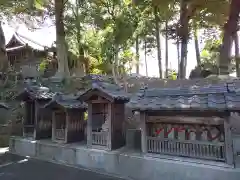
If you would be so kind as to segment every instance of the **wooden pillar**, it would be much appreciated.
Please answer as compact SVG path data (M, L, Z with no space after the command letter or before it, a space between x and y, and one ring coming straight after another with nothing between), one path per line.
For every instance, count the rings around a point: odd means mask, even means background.
M40 133L42 132L38 132L42 130L38 128L38 124L39 118L38 120L39 109L39 105L36 100L35 102L34 100L34 106L31 108L34 108L34 113L35 111L33 123L34 127L34 134L33 135L34 139L38 139L39 138L38 135L39 133L42 134Z
M92 109L92 104L90 103L88 103L88 113L87 128L87 146L88 148L92 148L92 112L93 114Z
M53 111L52 114L52 141L55 141L56 140L55 137L56 123L55 111Z
M112 120L113 114L112 112L113 108L112 103L108 103L108 114L107 119L108 123L107 121L108 126L107 143L107 148L108 150L112 150L112 139L113 141L112 136L113 130L112 126L112 122L113 118Z
M76 131L78 130L75 131L81 136L80 139L83 140L84 140L85 132L84 134L85 129L84 124L84 111L80 110L82 111L78 112L80 117L80 121L78 125L79 126L78 129L80 130Z
M24 104L24 117L22 121L23 129L23 137L27 136L25 134L26 129L25 128L26 123L27 124L29 116L29 107L27 103L27 101L25 101Z
M144 112L140 112L140 122L141 126L140 124L141 130L141 145L142 153L147 153L147 139L146 124L146 113Z
M69 128L70 118L70 114L67 109L66 111L65 109L66 115L65 122L66 124L65 129L65 133L64 142L67 143L68 141L68 134Z
M231 115L225 119L224 122L224 126L225 142L225 149L226 163L230 165L233 165L234 164L233 153L233 144L232 137L230 119L231 121Z
M22 121L22 124L25 125L27 121L28 115L29 117L28 112L29 114L27 103L28 102L24 101L24 117Z

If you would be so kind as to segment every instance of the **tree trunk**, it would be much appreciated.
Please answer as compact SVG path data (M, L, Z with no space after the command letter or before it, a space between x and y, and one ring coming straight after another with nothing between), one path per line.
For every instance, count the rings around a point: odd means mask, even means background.
M194 29L194 36L195 50L196 56L197 64L200 68L201 62L200 51L198 37L198 30L195 24Z
M145 64L145 68L146 76L148 76L148 72L147 59L147 43L145 38L144 45L144 54Z
M156 32L155 32L156 34L157 50L158 58L159 72L159 76L162 80L162 63L161 50L160 35L160 30L159 23L160 21L158 15L158 11L157 7L154 7L155 24Z
M180 71L180 46L179 37L177 37L176 47L177 49L177 53L178 67L178 75Z
M169 68L168 67L168 30L167 32L168 28L168 21L166 21L165 24L165 32L166 30L165 35L165 78L167 78L169 73L168 72Z
M89 69L88 58L85 57L84 49L83 48L81 42L81 32L80 21L81 23L79 12L80 4L79 0L76 0L75 2L76 4L75 13L76 11L75 15L76 15L75 19L75 23L77 31L77 36L78 50L79 56L77 61L76 64L77 71L83 71L81 72L77 73L81 75L88 74L89 74ZM83 66L84 63L84 68Z
M0 60L1 58L0 63L0 72L5 73L7 72L8 68L8 60L6 52L5 43L5 37L4 32L2 27L2 23L0 20Z
M181 54L179 74L178 78L182 79L186 77L187 57L187 48L189 36L189 29L188 25L189 21L189 17L187 15L186 17L187 9L187 1L183 0L181 1L180 16L180 28L178 34L181 40Z
M139 50L139 38L137 34L136 41L136 73L139 74L139 68L140 62L139 57L140 59Z
M118 61L118 47L113 45L113 50L114 48L113 52L113 56L112 71L113 79L116 85L120 86L120 82L118 80L119 76L118 67L117 69Z
M224 30L224 34L223 41L220 52L219 61L219 74L224 75L228 75L229 73L230 60L232 43L233 41L233 37L236 33L237 31L237 27L239 18L240 8L240 1L238 0L232 0L231 3L230 7L230 11L228 20L225 25Z
M57 52L58 66L58 70L55 76L56 77L62 79L67 78L70 76L68 64L68 53L67 46L65 38L64 22L63 18L64 8L64 1L62 0L55 0L55 10L56 28L56 42Z
M239 39L237 31L234 36L235 51L235 57L236 71L237 77L240 77L240 66L239 68L240 64L240 60L239 47Z

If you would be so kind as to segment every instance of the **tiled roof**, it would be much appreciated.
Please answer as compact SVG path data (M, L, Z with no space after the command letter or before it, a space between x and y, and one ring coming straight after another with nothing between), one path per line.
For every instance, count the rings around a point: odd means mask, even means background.
M180 95L178 96L185 95L192 95L199 94L197 95L204 94L217 93L221 92L222 93L226 93L228 92L228 88L226 84L217 84L219 85L213 84L209 84L211 85L199 86L195 85L187 87L166 88L158 88L148 89L145 91L145 95L148 96L152 97L153 96L163 96L167 95L169 96L173 95L175 96Z
M31 98L31 99L42 100L51 100L53 96L55 93L49 91L49 88L45 87L37 86L27 86L22 92L18 94L17 99L22 99L23 96L27 96Z
M229 110L231 111L240 110L240 93L232 92L228 88L227 84L221 84L219 85L211 85L199 87L195 86L196 87L180 88L172 88L164 89L166 88L158 89L142 89L140 92L133 96L127 106L135 110L195 110L211 110L222 111Z
M67 95L59 94L55 94L51 101L44 106L46 108L54 108L58 106L61 106L67 109L85 109L87 108L87 104L83 102L82 102L79 100L77 100L78 97L74 95Z
M49 42L47 45L46 43L42 44L38 42L37 42L34 40L29 36L28 37L25 35L30 35L28 34L23 35L17 32L14 32L11 37L6 44L6 50L8 51L12 49L7 47L9 46L9 45L12 41L17 40L22 47L25 47L27 45L32 48L37 50L44 51L46 46L46 48L47 48L51 47L50 46ZM30 32L30 34L34 33L35 32ZM36 32L35 33L36 35Z
M9 109L9 107L6 103L0 102L0 108Z
M225 94L225 96L226 104L228 108L229 109L233 110L238 111L240 110L240 93L229 93Z
M109 83L105 82L95 82L91 85L93 86L81 95L80 96L79 98L81 99L82 96L84 96L90 92L96 90L100 91L107 94L107 95L111 96L114 100L118 100L127 101L129 100L129 94L127 93L121 88L114 84Z

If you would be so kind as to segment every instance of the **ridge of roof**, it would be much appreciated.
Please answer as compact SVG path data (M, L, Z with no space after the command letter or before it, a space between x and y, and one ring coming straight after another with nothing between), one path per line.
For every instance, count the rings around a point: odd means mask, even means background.
M90 88L80 95L79 98L80 99L86 95L88 93L95 90L98 90L109 95L110 96L115 100L129 101L129 94L125 92L122 88L119 87L115 84L110 83L106 82L102 82L97 80L93 82L91 88Z

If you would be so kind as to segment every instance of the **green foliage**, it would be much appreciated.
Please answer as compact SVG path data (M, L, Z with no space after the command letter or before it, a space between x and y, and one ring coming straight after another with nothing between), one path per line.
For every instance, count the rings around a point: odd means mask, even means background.
M170 69L168 71L168 75L167 79L176 80L177 78L177 74L176 70Z
M202 51L201 52L201 63L202 63L200 67L194 67L196 68L192 70L190 77L192 77L194 78L195 76L200 78L201 77L205 77L204 73L206 74L205 70L206 71L211 71L211 74L218 74L218 64L219 52L221 45L222 41L220 36L216 37L212 36L205 41L205 45ZM208 76L208 73L207 74Z
M47 68L48 64L48 61L45 59L43 60L42 61L39 65L38 70L42 73L44 73Z
M166 0L162 1L152 0L133 0L135 1L127 0L122 1L118 0L97 0L89 1L76 0L72 1L66 1L65 6L64 16L66 36L69 50L69 58L71 66L76 66L79 62L84 64L88 63L88 68L89 72L96 73L110 74L115 63L118 67L119 73L128 72L133 65L137 64L136 59L136 55L132 49L138 37L140 48L146 48L149 54L156 46L156 38L155 15L159 20L160 25L168 21L169 27L167 30L170 38L176 40L180 34L178 31L180 24L179 18L180 12L180 1ZM189 23L190 28L204 29L208 34L205 39L205 47L201 54L201 59L204 64L217 64L219 53L218 48L221 42L221 38L213 39L213 34L212 29L216 29L221 30L229 14L229 0L209 1L192 0L187 2L187 8L185 14L189 15L190 20ZM21 0L17 1L9 0L4 0L0 2L1 13L10 17L17 14L22 15L30 15L34 18L41 16L54 15L53 1L47 0ZM40 66L41 71L45 70L46 64L44 61ZM154 14L154 8L160 10ZM165 33L161 26L160 33Z
M84 114L84 120L87 120L88 118L88 113L86 111Z

